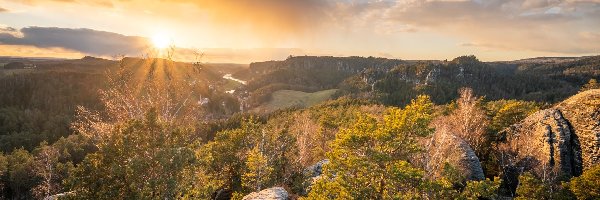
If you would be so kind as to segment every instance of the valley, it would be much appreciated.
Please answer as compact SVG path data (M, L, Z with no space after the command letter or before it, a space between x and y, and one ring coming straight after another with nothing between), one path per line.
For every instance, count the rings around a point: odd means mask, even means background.
M522 187L518 183L522 176L542 177L542 186L564 191L554 183L580 176L598 163L597 119L599 86L591 81L600 77L600 57L530 59L526 61L482 62L473 56L463 56L450 61L412 61L367 57L324 57L302 56L280 61L259 62L248 65L224 64L194 64L161 59L127 58L112 60L89 57L72 60L18 60L37 66L30 69L1 69L0 143L7 159L21 154L37 158L50 150L70 153L50 164L58 166L73 165L71 170L119 170L90 165L89 155L109 155L113 148L128 148L105 136L120 130L118 126L128 126L135 138L126 139L142 151L146 148L171 148L162 145L173 145L200 153L199 157L180 157L188 154L176 153L168 155L178 159L207 159L179 167L198 167L203 174L181 174L216 184L214 188L204 185L197 197L224 198L249 190L248 180L260 181L262 190L272 186L284 186L252 195L290 195L296 198L311 198L320 193L329 191L326 180L344 181L348 184L361 184L353 179L337 179L333 170L352 170L344 166L362 163L372 170L391 170L379 167L407 160L411 165L396 170L418 170L423 183L438 185L441 191L450 192L455 191L442 185L449 183L467 186L478 183L497 191L486 195L511 197L519 194ZM62 181L85 181L74 185L61 187L63 191L84 191L88 180L80 175L64 175L56 184ZM160 135L165 131L179 130L168 127L185 127L195 131L175 132L164 135L170 142L159 144L156 137L146 137L147 130ZM401 148L404 154L370 162L371 153L396 155L390 148ZM150 170L155 168L130 165L123 160L102 160L93 162L119 162L122 167L132 170ZM335 167L324 171L305 173L316 163ZM137 124L155 123L162 124L159 129L136 129ZM254 172L246 170L267 170L264 178L250 177ZM360 163L348 163L338 152L357 158ZM136 154L113 154L127 160L140 156ZM37 176L23 176L33 185ZM149 174L158 178L164 171L156 171ZM144 159L161 159L160 153ZM220 175L229 182L218 183ZM345 137L366 139L346 141ZM91 197L101 193L82 193ZM454 170L455 176L446 170ZM455 195L467 195L464 191Z

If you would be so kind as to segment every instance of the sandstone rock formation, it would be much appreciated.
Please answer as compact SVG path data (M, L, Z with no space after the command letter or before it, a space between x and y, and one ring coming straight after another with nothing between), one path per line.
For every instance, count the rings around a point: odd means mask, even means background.
M324 165L330 162L329 161L328 159L325 159L318 162L304 170L304 173L306 177L312 178L317 177L321 175L323 171L323 165Z
M499 146L500 153L499 158L499 162L504 168L512 167L516 168L517 172L530 171L542 178L548 180L568 179L573 176L581 173L581 159L578 140L571 130L569 123L563 116L562 111L552 108L536 112L519 123L512 126L505 130L502 134L506 135L506 142Z
M310 191L312 186L318 179L322 177L323 170L323 166L328 163L329 163L329 159L324 159L305 169L303 173L305 178L303 185L303 190L299 193L306 196Z
M478 158L472 149L465 141L460 138L442 131L438 131L431 140L428 150L428 156L426 166L427 171L434 179L442 176L445 163L448 163L459 170L466 180L481 180L485 178L481 165Z
M579 140L581 147L581 154L584 169L592 166L592 165L600 163L600 89L593 90L589 90L576 95L564 101L556 106L557 109L561 110L564 116L571 126L571 129Z
M581 174L584 169L600 162L600 89L582 92L558 104L552 108L537 112L502 132L506 137L506 142L500 145L500 163L505 167L517 167L517 172L530 171L542 178L548 180L564 180Z
M259 192L254 192L247 195L243 197L243 200L287 200L289 197L288 193L284 188L280 187L272 187L274 188L269 188L261 191Z

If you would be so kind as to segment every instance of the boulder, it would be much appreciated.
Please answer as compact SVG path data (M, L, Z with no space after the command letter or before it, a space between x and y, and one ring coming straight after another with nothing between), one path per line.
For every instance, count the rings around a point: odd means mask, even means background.
M518 123L504 130L501 134L506 136L506 141L499 146L500 158L499 163L505 167L515 167L518 172L529 171L546 180L566 180L574 176L579 176L584 169L600 163L600 89L595 89L582 92L573 96L551 108L537 112Z
M504 130L501 134L506 137L506 141L499 145L499 163L505 168L515 168L517 173L525 171L529 171L546 180L565 180L575 175L581 174L581 157L578 140L571 130L569 123L563 116L562 112L554 107L536 112L520 122ZM505 181L512 182L510 179Z
M596 164L600 163L600 89L595 89L582 92L558 104L556 108L560 110L565 118L571 126L571 129L579 141L581 149L582 164L584 169L588 168Z
M303 171L304 177L303 188L300 192L301 195L307 195L310 191L312 186L316 181L322 177L323 170L323 166L328 163L329 163L329 159L325 159L318 162L313 165L308 167Z
M289 196L287 192L284 188L280 187L272 187L274 188L269 188L261 191L259 192L254 192L247 195L243 197L243 200L286 200L290 197Z
M324 159L305 169L304 172L305 176L311 178L317 177L321 175L323 171L323 165L324 165L330 162L329 161L328 159Z
M447 163L454 167L463 175L465 179L464 181L471 180L482 180L485 178L483 170L480 162L474 151L472 149L464 140L452 134L442 131L438 131L431 139L427 153L426 170L433 179L441 177L444 170L445 163Z

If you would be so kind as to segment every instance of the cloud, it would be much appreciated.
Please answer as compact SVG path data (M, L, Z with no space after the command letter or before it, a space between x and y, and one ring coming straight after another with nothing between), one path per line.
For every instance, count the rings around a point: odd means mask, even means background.
M85 4L95 6L113 7L113 1L111 0L12 0L15 2L19 2L23 4L30 5L38 5L52 3L70 3ZM120 2L122 1L118 1L116 2Z
M54 5L73 4L89 6L100 6L105 8L135 12L141 10L147 14L171 17L182 17L181 11L183 7L191 7L197 9L201 14L201 18L205 17L209 18L216 24L224 26L241 27L249 29L263 34L275 32L288 34L306 30L310 27L315 27L331 19L329 14L334 6L334 0L181 0L159 1L137 0L14 0L23 4L36 6L43 5Z
M424 29L440 34L449 35L468 41L470 47L478 47L548 52L576 54L587 53L597 53L600 48L600 40L595 37L590 37L589 33L600 32L600 28L596 25L600 23L600 1L552 0L499 0L427 1L407 1L400 1L394 6L385 10L385 18L399 24L403 24L414 27L419 30ZM584 32L588 34L579 34Z
M144 53L150 53L150 55L160 57L161 52L153 52L147 38L134 36L127 36L115 33L100 31L89 29L75 29L48 27L29 27L18 30L11 27L0 27L0 55L21 56L75 58L85 55L91 55L105 57L109 57L118 54L125 54L131 56L140 56ZM301 49L289 48L258 48L240 49L218 48L206 48L197 50L204 53L203 62L218 62L249 63L255 61L278 59L284 59L290 55L304 55L308 53ZM185 61L194 61L195 57L194 50L187 48L176 48L174 56L174 60ZM313 54L318 52L309 52Z
M317 52L307 52L303 49L291 48L255 48L241 49L219 48L205 48L196 50L204 53L204 57L200 58L202 62L222 63L249 63L258 61L273 60L283 60L292 55L305 55L309 54L314 55L324 55ZM193 50L182 48L176 50L174 56L174 60L187 61L195 61L195 56Z
M375 54L381 51L395 54L425 57L434 56L452 56L482 50L492 50L513 56L523 53L550 54L586 54L599 53L600 45L600 0L242 0L173 0L169 1L123 0L14 0L32 6L47 9L42 15L57 16L43 26L59 26L65 16L60 13L67 7L83 17L69 22L68 26L87 27L118 32L126 30L130 33L149 35L161 28L172 30L173 34L181 33L178 39L185 40L185 44L198 47L259 48L277 47L326 50L330 53L367 52ZM31 38L25 30L16 33L0 30L0 41L40 46L53 46L96 54L106 54L112 50L105 48L92 49L86 46L63 42L51 45ZM241 53L252 53L252 51L231 51L226 54L219 50L214 55L220 59L227 57L245 60ZM141 47L125 48L122 53L134 52ZM107 45L105 41L95 41L90 46ZM121 35L118 39L135 44L145 42L132 42ZM273 53L278 58L279 54Z
M32 46L40 48L59 48L81 52L87 54L101 56L108 56L118 54L139 55L147 49L150 43L147 38L134 36L127 36L115 33L100 31L89 29L74 29L50 27L29 27L23 28L18 32L23 36L20 37L10 33L0 31L0 44L11 45L23 45ZM3 28L10 31L16 30L12 28Z
M78 52L61 48L38 48L33 46L17 45L4 45L0 44L0 55L5 56L28 57L44 57L67 58L82 58L85 54Z
M263 34L275 35L280 34L301 33L318 28L328 22L332 19L330 14L334 7L333 1L325 0L245 0L241 1L233 0L222 0L218 1L212 0L176 0L176 2L191 4L196 5L198 9L213 21L220 25L231 26L244 27Z
M0 27L0 33L9 33L14 34L18 32L18 30L14 28L10 27Z
M0 7L0 13L4 12L8 12L9 10L5 8Z

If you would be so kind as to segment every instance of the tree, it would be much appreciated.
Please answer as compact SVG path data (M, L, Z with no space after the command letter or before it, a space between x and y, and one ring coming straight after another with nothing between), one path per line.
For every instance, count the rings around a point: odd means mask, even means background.
M257 145L248 153L246 163L245 161L246 168L245 172L242 176L242 180L243 186L252 190L256 192L262 190L265 185L269 180L273 171L273 167L269 166L268 159L264 154L264 150L261 146L263 145Z
M176 78L177 74L173 69L176 63L159 59L154 59L133 64L123 59L119 62L119 67L113 71L106 72L107 87L99 91L100 109L94 109L89 107L77 106L76 118L71 125L75 131L91 139L96 144L105 137L110 137L110 133L116 125L122 124L134 119L142 119L150 109L154 109L159 119L164 122L186 126L197 122L201 112L193 99L197 97L199 92L197 87L182 78ZM133 67L147 68L142 73Z
M581 176L573 178L568 184L568 188L573 192L578 199L596 199L600 198L600 165L596 165L586 170L585 170Z
M600 83L598 83L596 79L590 79L587 84L586 84L581 87L580 91L584 91L594 89L600 89Z
M516 191L518 196L516 199L549 199L550 197L549 192L550 188L540 180L536 178L533 174L527 172L519 176L519 184Z
M378 122L375 118L365 115L360 115L355 123L349 128L343 129L336 135L336 139L331 144L332 149L327 155L331 162L324 167L324 176L319 179L309 194L308 199L331 199L338 198L361 199L387 199L410 198L438 198L450 194L444 193L451 185L438 182L431 182L423 179L424 172L406 161L415 153L420 150L417 139L431 134L433 130L428 126L431 119L433 105L427 96L419 96L403 109L391 108L384 117L383 121Z
M135 119L122 124L116 125L109 135L99 142L98 151L87 156L83 162L79 164L67 182L77 198L90 199L171 199L186 193L192 183L186 182L191 178L185 177L195 164L196 157L194 152L198 147L198 142L191 142L191 130L185 127L178 127L163 121L159 120L157 111L152 109L147 112L144 119Z
M21 148L22 149L17 149L7 156L8 164L8 185L10 188L10 193L13 199L23 199L32 198L30 189L37 184L37 180L33 173L34 157L27 151Z
M438 121L442 122L436 126L436 129L440 129L440 131L446 131L459 137L465 140L477 154L480 158L488 142L487 132L487 128L489 121L481 105L481 99L476 97L473 93L473 90L469 88L463 88L459 90L460 97L457 101L457 108L448 116Z
M482 199L498 199L498 190L500 186L501 180L499 177L495 177L494 181L489 179L478 181L468 181L459 198L460 199L467 199L471 200Z
M241 183L242 174L248 154L249 150L253 148L255 139L259 138L260 128L260 123L253 117L243 120L240 128L236 129L219 132L215 137L214 141L208 143L201 148L199 153L202 167L213 180L219 180L219 187L230 189L237 191L241 191Z
M509 126L519 122L540 109L540 105L534 102L523 101L513 100L499 100L486 103L486 108L488 111L489 115L492 119L490 125L490 130L492 133L496 133Z
M0 152L0 177L5 177L5 176L8 171L8 159L4 154L3 152ZM3 192L1 193L2 195L5 189L4 180L0 179L0 192Z
M52 147L47 145L47 143L42 143L38 149L36 149L37 152L35 157L34 166L33 170L36 175L41 178L41 183L33 189L33 192L36 197L40 199L43 199L60 191L60 182L56 182L59 180L59 175L57 167L59 158L59 153L56 149Z
M289 134L286 127L281 127L280 123L273 123L263 124L253 117L243 120L240 128L218 132L215 139L202 147L199 152L199 157L202 158L200 168L205 171L211 185L217 185L217 188L230 190L234 192L238 195L242 195L278 184L283 185L289 183L297 168L298 162L293 161L293 158L297 157L297 151L294 138Z

